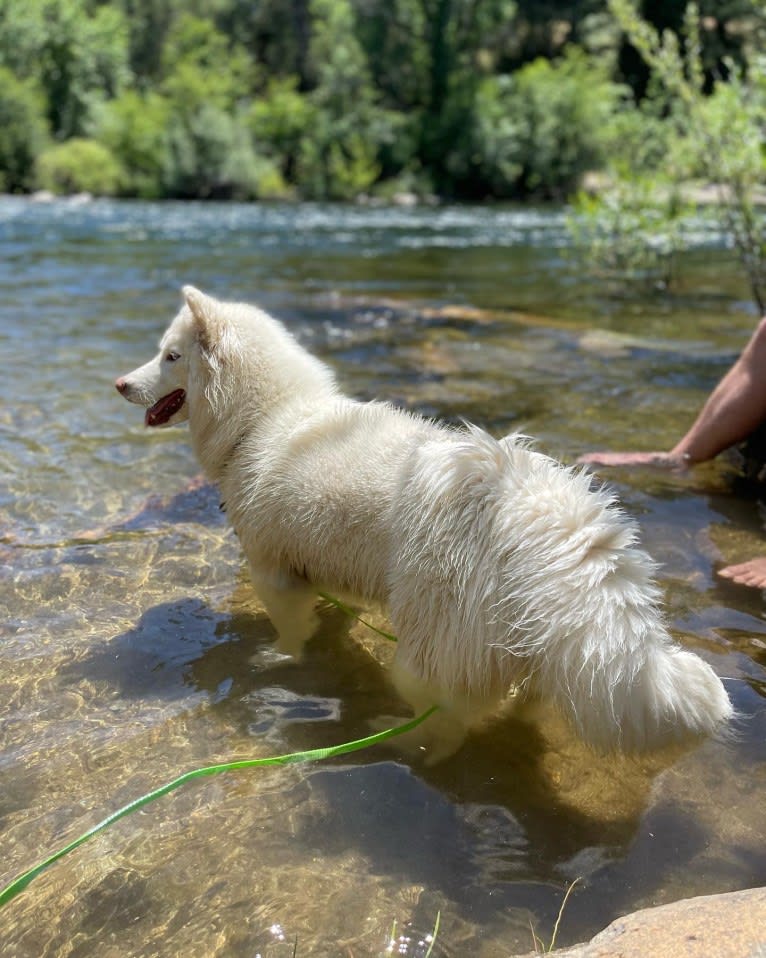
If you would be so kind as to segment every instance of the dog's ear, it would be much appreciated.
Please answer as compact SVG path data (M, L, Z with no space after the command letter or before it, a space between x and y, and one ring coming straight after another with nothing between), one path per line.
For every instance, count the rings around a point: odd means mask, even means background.
M197 370L201 373L205 397L214 410L219 409L226 399L223 371L234 362L239 354L239 340L232 323L227 320L225 305L192 286L184 286L182 292L187 306L191 312L193 332L199 347L197 360L192 360L193 365L198 362Z
M182 293L193 319L193 327L198 341L203 352L207 354L212 353L215 342L221 340L216 328L219 324L217 320L218 304L216 300L190 285L182 287Z

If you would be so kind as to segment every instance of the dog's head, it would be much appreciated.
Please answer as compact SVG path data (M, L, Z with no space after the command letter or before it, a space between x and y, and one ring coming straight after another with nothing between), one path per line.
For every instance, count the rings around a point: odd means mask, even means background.
M210 389L216 380L215 373L219 370L221 349L226 337L223 330L218 328L218 302L191 286L184 286L183 291L185 305L177 315L162 338L158 353L147 363L115 381L115 388L129 401L146 407L145 424L150 427L162 427L181 423L189 419L189 392L198 384L210 400L214 399Z

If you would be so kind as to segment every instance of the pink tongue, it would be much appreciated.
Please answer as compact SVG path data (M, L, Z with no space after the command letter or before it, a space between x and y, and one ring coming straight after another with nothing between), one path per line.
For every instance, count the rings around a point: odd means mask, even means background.
M185 400L185 391L182 389L178 389L163 397L147 410L145 416L145 425L151 427L162 425L170 419L181 407Z

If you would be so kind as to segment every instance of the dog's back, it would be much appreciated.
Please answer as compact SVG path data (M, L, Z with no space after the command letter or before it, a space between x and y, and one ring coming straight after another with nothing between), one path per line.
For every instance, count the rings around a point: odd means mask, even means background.
M392 539L390 517L398 488L397 477L415 448L438 429L430 423L382 403L360 403L335 395L304 409L300 404L286 404L281 413L241 444L221 486L227 512L251 562L294 570L323 590L334 591L348 597L385 604L388 590L387 573L395 543Z

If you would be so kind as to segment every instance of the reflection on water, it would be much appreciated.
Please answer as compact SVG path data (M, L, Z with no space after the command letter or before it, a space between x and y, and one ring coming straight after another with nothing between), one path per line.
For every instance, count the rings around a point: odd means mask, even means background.
M668 446L746 339L754 319L735 274L704 248L688 258L686 286L665 299L593 288L566 251L562 213L474 208L405 210L176 204L35 204L0 200L0 339L7 373L0 380L0 737L0 812L4 882L135 797L195 766L333 744L364 735L377 715L404 714L382 667L392 652L387 643L330 608L299 666L273 651L273 632L248 585L240 554L210 488L185 486L197 471L182 429L150 434L111 386L113 379L149 356L187 281L222 295L255 300L284 316L304 342L333 364L346 388L364 398L383 397L444 419L469 418L497 432L524 428L546 451L570 461L587 447ZM503 716L474 736L452 760L429 770L413 765L391 744L323 764L235 773L195 782L127 818L45 872L4 913L4 955L370 956L425 953L440 915L433 955L493 958L533 948L533 932L548 943L567 884L582 878L567 904L558 943L587 938L618 914L650 904L764 883L766 810L766 633L763 597L715 579L715 567L764 549L758 503L731 484L725 462L683 478L639 472L610 477L658 562L671 628L721 673L744 720L734 741L640 760L594 757L554 720Z

